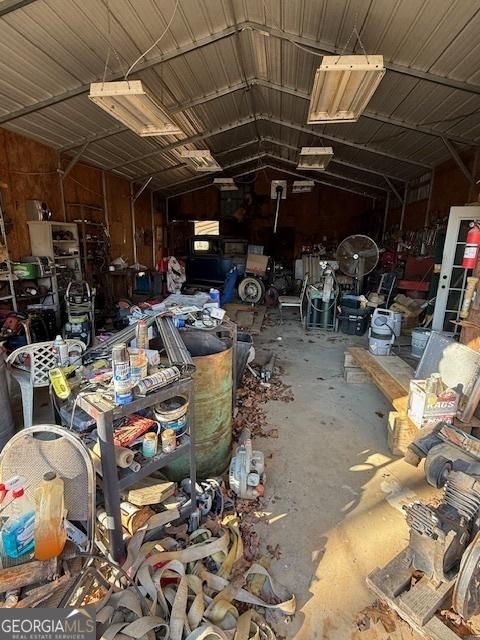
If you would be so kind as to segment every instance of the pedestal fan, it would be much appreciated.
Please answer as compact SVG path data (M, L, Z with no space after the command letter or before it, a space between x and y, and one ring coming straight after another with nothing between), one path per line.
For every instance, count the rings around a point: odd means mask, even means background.
M355 282L355 291L358 296L363 282L363 278L375 268L378 262L379 256L379 251L375 242L368 236L357 234L345 238L339 245L336 252L336 259L339 265L339 268L344 274L354 278Z

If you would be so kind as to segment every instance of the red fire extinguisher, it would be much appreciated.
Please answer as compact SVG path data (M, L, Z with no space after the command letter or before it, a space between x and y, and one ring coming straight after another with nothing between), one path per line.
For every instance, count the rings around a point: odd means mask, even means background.
M470 224L470 230L468 231L462 264L463 268L472 269L476 267L478 253L480 246L480 221L475 221Z

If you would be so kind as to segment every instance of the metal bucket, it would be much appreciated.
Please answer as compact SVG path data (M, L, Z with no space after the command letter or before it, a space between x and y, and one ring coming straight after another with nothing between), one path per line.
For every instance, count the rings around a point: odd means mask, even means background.
M195 451L198 478L212 477L222 474L229 464L231 453L232 431L232 349L229 345L225 350L215 353L192 357L197 368L193 376L194 384ZM165 469L170 480L177 481L189 476L189 455L184 455ZM218 340L215 336L200 332L195 332L207 351L211 351L212 344ZM195 334L189 332L188 345L190 353L194 350L191 346L191 340L195 341ZM207 344L208 336L212 338L211 344ZM223 349L226 344L222 341Z
M175 432L176 437L179 437L184 434L187 428L187 422L188 400L183 396L175 396L154 406L154 415L162 429L162 430L171 429Z

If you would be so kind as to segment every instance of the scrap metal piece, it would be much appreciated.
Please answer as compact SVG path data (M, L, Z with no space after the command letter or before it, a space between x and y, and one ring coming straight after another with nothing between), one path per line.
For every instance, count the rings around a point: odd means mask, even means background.
M173 318L169 316L157 316L155 319L156 325L165 348L170 365L179 367L182 372L191 373L195 371L195 365L190 354L187 349L174 322Z

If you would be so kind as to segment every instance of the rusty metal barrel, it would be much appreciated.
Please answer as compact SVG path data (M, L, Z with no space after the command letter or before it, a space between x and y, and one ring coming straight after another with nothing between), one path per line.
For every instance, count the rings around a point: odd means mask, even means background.
M197 469L197 477L201 479L222 474L229 464L231 452L232 432L232 346L224 347L225 350L207 355L195 356L190 348L196 369L193 376L194 382L195 449L195 453ZM166 468L169 479L177 481L189 476L189 457L187 453Z

